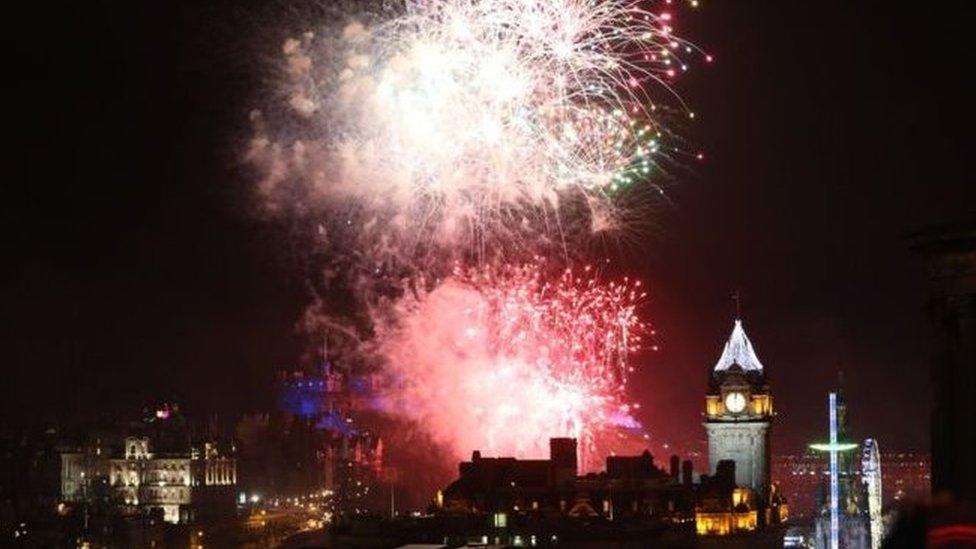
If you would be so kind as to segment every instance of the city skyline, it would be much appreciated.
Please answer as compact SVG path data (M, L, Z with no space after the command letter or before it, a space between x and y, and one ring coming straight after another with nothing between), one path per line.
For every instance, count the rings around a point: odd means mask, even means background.
M705 439L700 430L700 390L734 317L733 293L778 397L778 448L793 452L822 430L821 400L843 370L846 394L859 403L856 427L891 449L924 450L928 445L927 344L923 268L901 237L916 226L965 216L972 201L960 139L973 115L964 84L936 89L925 78L930 72L950 78L957 59L929 57L893 30L917 23L946 51L966 52L955 29L965 17L897 8L783 6L757 3L737 8L717 3L681 18L690 35L716 54L716 63L687 78L682 90L699 115L693 135L702 144L707 160L667 189L671 206L661 209L638 249L596 250L594 259L613 256L621 273L639 276L650 290L649 310L661 350L643 362L630 384L632 398L643 405L640 417L656 441L692 446ZM272 398L265 389L277 369L300 364L308 342L294 329L307 303L308 263L297 250L290 227L257 217L247 190L249 175L234 158L246 133L246 115L255 102L250 90L261 74L240 59L273 46L245 43L253 34L228 2L204 9L187 4L107 15L69 7L75 22L58 22L56 37L33 48L16 45L24 73L42 85L15 88L25 106L14 116L25 145L12 198L4 203L4 222L13 238L12 265L4 284L8 347L12 355L1 418L11 426L117 412L153 401L174 399L206 413L237 414ZM137 375L136 391L92 407L104 388ZM67 80L87 82L80 90L59 84ZM275 15L255 6L261 18Z
M179 0L139 3L17 4L5 44L9 53L5 197L0 201L5 267L0 274L0 350L0 545L68 547L233 547L591 546L880 548L976 542L976 321L976 180L969 165L976 119L976 49L969 43L976 2L952 0L933 6L793 0Z

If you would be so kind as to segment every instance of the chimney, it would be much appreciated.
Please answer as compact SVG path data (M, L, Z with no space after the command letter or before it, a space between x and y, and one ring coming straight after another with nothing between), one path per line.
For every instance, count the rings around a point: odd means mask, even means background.
M721 460L717 463L716 472L714 476L720 482L729 486L735 486L735 478L736 464L734 460Z
M692 479L693 465L691 460L685 460L682 464L682 484L690 487L692 483Z
M577 441L573 438L550 438L550 465L554 482L561 483L574 480L578 474L577 449Z
M672 455L670 458L670 475L674 481L677 481L679 477L679 457L676 455Z

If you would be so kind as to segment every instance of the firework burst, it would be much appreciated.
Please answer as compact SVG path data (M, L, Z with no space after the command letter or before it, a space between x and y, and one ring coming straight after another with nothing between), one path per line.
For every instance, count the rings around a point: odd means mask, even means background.
M320 315L329 319L315 324L353 341L358 359L373 359L388 380L381 402L385 412L411 420L462 458L477 448L496 455L543 456L552 435L578 438L583 468L592 470L610 448L601 445L615 426L640 430L624 391L633 357L648 329L636 313L643 295L636 281L605 282L590 269L551 272L553 265L571 263L593 233L627 233L647 215L645 192L677 149L661 113L677 110L694 119L670 86L694 59L712 59L674 34L668 0L658 10L641 0L404 0L396 6L285 40L276 100L266 111L253 113L255 132L247 157L261 172L260 190L269 208L310 220L325 262ZM345 287L368 325L361 330L331 316L327 304L336 287ZM432 287L416 280L440 280ZM403 279L417 282L403 290Z
M542 261L519 266L485 267L457 271L434 289L399 303L395 324L381 328L377 341L391 378L384 406L417 422L462 458L476 448L498 455L537 457L545 455L550 436L571 436L579 439L583 467L595 467L601 450L596 443L599 434L619 424L634 425L624 386L633 368L628 357L639 348L649 328L637 316L637 307L645 296L638 281L604 282L589 269L564 271L554 282L547 282Z
M673 148L664 145L668 134L656 117L659 101L680 101L671 89L672 80L688 68L688 58L706 55L674 35L669 11L645 9L638 0L408 0L399 15L369 26L349 22L339 33L324 30L286 41L283 94L292 114L265 121L252 145L251 158L265 168L264 190L273 195L279 184L294 174L313 188L310 199L333 205L351 202L369 214L353 221L396 242L376 254L414 250L418 242L442 242L455 251L468 245L491 246L499 239L519 240L526 236L560 232L559 201L570 194L583 195L600 217L615 208L614 193L652 176ZM376 239L370 236L362 251L374 252ZM591 223L593 230L604 230L608 224Z

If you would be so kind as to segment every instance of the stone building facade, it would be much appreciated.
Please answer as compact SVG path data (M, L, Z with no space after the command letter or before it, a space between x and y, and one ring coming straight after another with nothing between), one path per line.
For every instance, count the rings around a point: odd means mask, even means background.
M768 500L770 483L770 469L769 432L773 414L773 401L762 364L759 360L744 330L740 320L736 320L721 357L713 369L706 398L704 426L708 436L709 473L715 474L721 461L735 461L735 484L755 491L762 502Z
M190 523L197 512L208 512L225 499L228 505L233 503L234 489L237 482L236 461L233 457L222 455L214 444L210 443L181 454L154 454L148 437L126 437L122 443L122 452L115 453L111 445L94 444L88 447L62 453L61 481L63 501L70 503L99 503L109 506L122 513L158 510L162 512L164 521L171 523Z

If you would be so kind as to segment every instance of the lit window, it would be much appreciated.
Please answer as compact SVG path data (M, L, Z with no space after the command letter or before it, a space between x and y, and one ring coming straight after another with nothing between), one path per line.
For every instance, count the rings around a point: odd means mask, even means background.
M494 527L499 528L507 528L507 513L494 513L493 519Z

